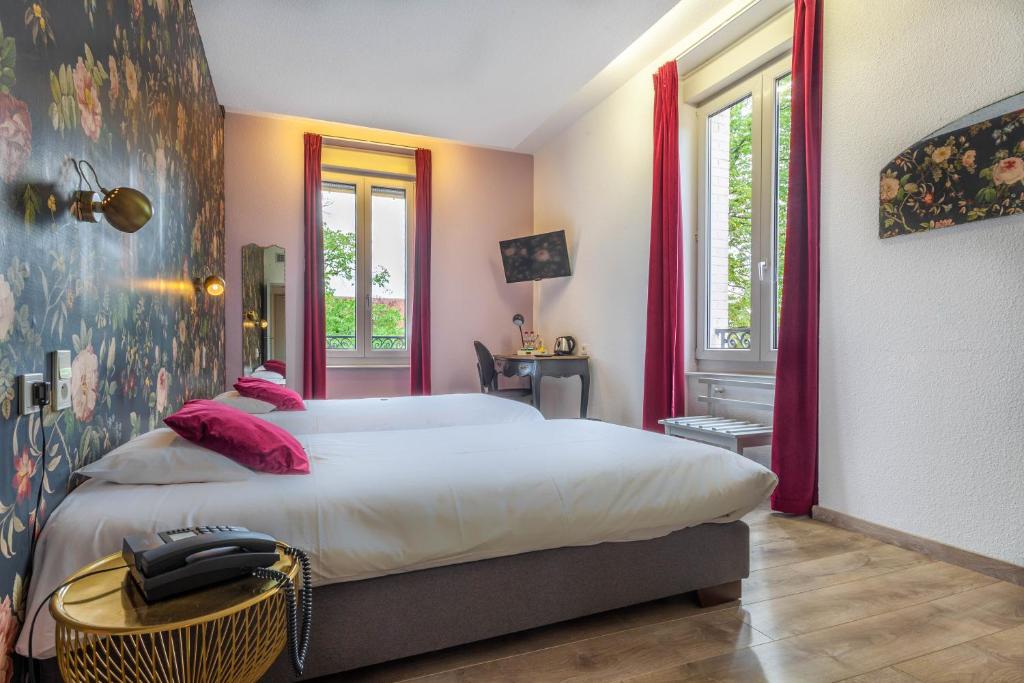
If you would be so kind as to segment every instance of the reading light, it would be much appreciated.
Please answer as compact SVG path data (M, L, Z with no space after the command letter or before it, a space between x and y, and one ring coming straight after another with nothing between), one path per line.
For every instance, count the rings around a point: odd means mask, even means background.
M126 187L118 187L109 191L100 184L95 170L89 162L82 160L73 162L81 180L90 189L86 190L79 189L72 194L70 210L77 219L84 222L98 222L97 214L102 214L113 227L124 233L135 233L149 221L153 212L150 200L140 191ZM86 178L82 168L83 164L89 168L103 197L101 201L94 201L95 192Z
M521 336L521 343L525 348L525 341L523 333L522 328L525 323L525 319L523 315L519 313L515 313L513 317L513 321L514 325L518 328Z
M196 293L205 292L211 296L220 296L224 293L226 286L224 279L218 276L212 275L202 280L198 277L193 280Z

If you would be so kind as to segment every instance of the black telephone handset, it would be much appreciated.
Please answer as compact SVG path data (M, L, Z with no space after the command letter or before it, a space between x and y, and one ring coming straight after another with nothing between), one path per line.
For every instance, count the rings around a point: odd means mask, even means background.
M288 632L293 668L301 677L308 648L312 616L311 564L305 552L285 545L283 551L300 562L302 571L301 622L293 583L285 573L270 568L280 560L277 541L271 536L235 526L197 526L153 533L129 535L123 539L122 556L136 585L147 602L154 602L214 584L250 575L277 581L286 595L288 611Z
M138 588L147 602L157 601L213 584L251 574L254 568L271 566L279 560L275 539L269 535L253 532L241 527L221 526L200 526L153 533L132 535L124 538L122 555Z

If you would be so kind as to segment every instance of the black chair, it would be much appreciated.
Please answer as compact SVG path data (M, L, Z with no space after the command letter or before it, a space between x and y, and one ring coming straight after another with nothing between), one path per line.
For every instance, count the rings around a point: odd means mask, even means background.
M522 401L533 404L532 390L529 386L524 388L516 388L498 389L498 373L495 366L494 358L485 345L478 341L474 341L474 346L477 358L478 375L482 392L509 399Z

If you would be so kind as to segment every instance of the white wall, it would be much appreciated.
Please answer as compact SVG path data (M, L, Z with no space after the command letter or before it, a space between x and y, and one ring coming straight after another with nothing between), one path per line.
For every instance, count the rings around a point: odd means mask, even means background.
M648 259L651 207L653 86L649 71L640 73L534 154L534 231L539 232L566 228L574 272L572 277L543 281L535 287L535 326L547 343L563 334L572 334L591 353L591 416L624 424L639 425L641 418ZM579 382L575 379L557 380L545 379L542 409L546 416L572 416L578 407Z
M822 219L820 505L884 525L1024 566L1024 267L1024 216L882 240L878 240L878 179L881 168L905 147L965 113L1020 90L1024 81L1024 53L1020 48L1020 28L1024 23L1024 3L1014 0L969 3L959 0L863 0L825 3Z

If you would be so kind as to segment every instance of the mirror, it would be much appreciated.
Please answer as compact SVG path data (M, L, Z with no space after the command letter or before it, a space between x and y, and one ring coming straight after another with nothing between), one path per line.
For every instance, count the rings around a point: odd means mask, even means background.
M244 375L249 375L269 360L286 361L285 322L285 250L277 245L263 246L254 243L242 246L241 271L242 326L242 358Z

